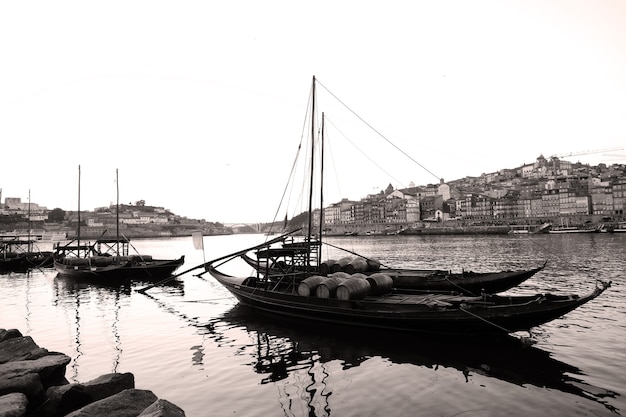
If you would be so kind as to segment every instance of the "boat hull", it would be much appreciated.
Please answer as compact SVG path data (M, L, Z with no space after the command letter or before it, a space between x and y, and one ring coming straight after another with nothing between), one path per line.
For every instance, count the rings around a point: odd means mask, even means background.
M31 252L29 253L21 253L11 257L0 258L0 272L24 272L33 269L53 267L53 257L52 252Z
M153 260L145 262L130 260L100 266L95 262L89 262L89 259L84 259L81 265L71 264L65 259L55 259L54 264L55 268L61 276L71 277L81 279L101 281L120 280L131 280L146 281L150 282L162 280L172 275L184 262L184 255L179 258L172 260Z
M396 294L366 298L362 300L342 300L329 298L305 297L292 292L261 289L255 283L255 278L235 278L221 273L212 266L208 266L208 272L242 303L266 313L276 314L305 322L310 321L330 323L360 328L374 328L398 331L448 335L500 335L517 331L527 330L560 317L596 297L607 287L597 289L585 297L542 294L533 296L511 297L490 296L486 298L477 297L439 298L432 298L433 295L415 296Z

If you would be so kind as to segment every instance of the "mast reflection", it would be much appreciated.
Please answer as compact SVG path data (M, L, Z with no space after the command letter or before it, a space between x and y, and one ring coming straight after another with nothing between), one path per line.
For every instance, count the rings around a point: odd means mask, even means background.
M425 337L417 335L403 335L386 332L369 332L350 331L344 327L320 326L310 323L304 325L284 320L276 321L255 311L244 305L238 304L219 319L229 328L236 327L257 335L252 369L262 375L261 384L277 382L306 370L311 382L304 388L308 395L309 416L328 415L328 398L331 388L326 382L329 377L326 366L329 361L340 361L343 370L359 366L370 358L379 357L397 364L411 364L436 370L440 366L459 370L468 383L473 374L483 375L520 386L531 385L544 389L551 389L574 395L599 403L612 412L619 414L619 410L607 403L606 399L619 397L618 393L590 385L577 376L584 375L579 368L552 358L550 353L536 347L523 345L520 340L509 336L497 339L460 339ZM201 332L217 337L219 332L215 321ZM319 414L314 411L319 406L325 410Z
M74 349L71 365L72 373L71 381L78 382L80 365L80 358L84 355L83 334L84 321L94 318L89 312L89 304L96 301L98 305L96 320L110 320L111 340L113 346L111 372L118 372L119 365L123 350L121 337L119 330L120 311L123 298L131 296L131 286L125 284L103 285L56 275L53 282L54 294L53 304L64 309L69 321L69 328L73 330L72 342ZM112 312L112 317L106 317L100 316L106 312ZM103 342L100 346L108 346Z

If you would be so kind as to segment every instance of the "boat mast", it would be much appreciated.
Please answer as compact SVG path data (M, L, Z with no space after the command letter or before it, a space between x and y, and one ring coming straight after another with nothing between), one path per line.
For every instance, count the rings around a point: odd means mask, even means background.
M32 252L31 233L31 195L30 190L29 188L28 197L28 241L27 248L28 252Z
M320 167L321 165L320 174L320 213L319 236L318 241L321 249L321 245L323 233L324 218L323 201L323 190L324 168L324 123L325 121L324 116L324 112L322 112L321 127L321 148ZM318 257L318 263L319 261L319 255Z
M120 256L119 247L119 187L118 174L118 170L116 167L116 248L117 256Z
M81 201L80 191L81 169L80 164L78 167L78 216L77 237L77 256L81 257L80 256L80 225L81 221L80 214L80 199Z
M311 153L310 182L309 199L308 218L307 241L310 246L311 242L312 220L313 191L314 168L315 140L315 86L315 76L313 76L312 83L311 98L312 96L311 115ZM307 274L310 267L310 249L307 252Z

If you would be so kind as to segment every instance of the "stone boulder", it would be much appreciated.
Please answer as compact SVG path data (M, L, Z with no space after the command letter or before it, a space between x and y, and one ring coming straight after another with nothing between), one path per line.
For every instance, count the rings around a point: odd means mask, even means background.
M88 382L70 384L65 377L66 366L72 360L69 356L40 348L29 336L25 337L16 329L0 329L0 417L96 417L112 415L123 417L127 416L162 417L185 417L184 411L170 402L157 398L151 391L135 389L134 375L130 373L116 373L106 374Z
M113 373L106 374L84 384L80 383L69 384L51 387L46 390L45 394L47 401L42 405L38 411L39 415L50 417L62 417L87 405L94 402L111 396L119 393L124 390L134 388L134 375L131 373Z
M85 391L84 387L79 384L67 384L58 386L51 387L46 390L46 401L38 408L37 413L39 416L54 417L62 417L80 408L93 402L92 396Z
M0 364L2 364L10 361L25 360L32 360L40 358L49 354L48 349L43 349L36 345L31 336L25 337L17 337L4 340L0 342Z
M15 338L23 337L23 336L19 330L15 329L0 329L0 342L10 339Z
M88 382L82 384L87 391L95 402L102 399L119 393L124 390L135 388L134 374L130 373L109 373L111 374L106 374Z
M149 390L127 389L114 395L92 403L81 408L67 415L67 417L98 417L105 416L128 417L136 417L155 402L158 398Z
M66 366L72 360L69 356L57 353L55 354L50 354L46 356L31 360L21 360L8 362L0 365L0 379L3 378L9 379L34 373L38 374L44 387L55 385L62 383L67 383L65 376Z
M0 395L3 395L11 393L21 393L25 395L30 403L35 404L43 403L45 391L38 373L31 373L12 377L6 377L0 374Z
M159 399L143 411L138 417L185 417L184 411L177 406L173 404L166 400Z
M0 397L0 417L20 417L25 415L27 408L28 404L28 400L24 394L18 393L13 393L1 396Z

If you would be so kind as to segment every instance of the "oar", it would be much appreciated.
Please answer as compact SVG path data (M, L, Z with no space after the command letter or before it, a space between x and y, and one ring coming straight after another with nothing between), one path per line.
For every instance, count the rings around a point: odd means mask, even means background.
M135 291L142 293L146 293L144 292L154 287L165 283L177 278L178 277L185 274L197 269L204 267L204 264L201 264L194 267L177 274L173 275L162 280Z
M278 242L282 240L286 237L302 229L297 229L279 236L275 238L258 245L253 246L253 247L230 254L198 265L178 274L168 277L158 282L137 290L136 291L143 293L148 290L156 286L163 284L183 275L190 272L200 268L205 268L210 265L216 262L229 258L233 258L239 256L248 252L252 250Z

